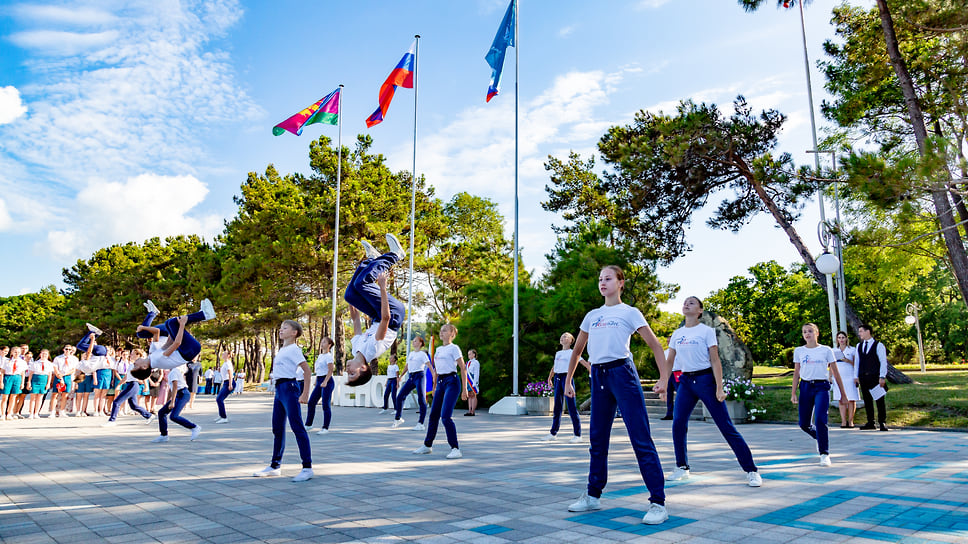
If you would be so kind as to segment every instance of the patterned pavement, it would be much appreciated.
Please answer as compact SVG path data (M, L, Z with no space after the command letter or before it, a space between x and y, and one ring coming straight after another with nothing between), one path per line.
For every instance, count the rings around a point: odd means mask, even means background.
M667 483L668 522L656 527L639 523L649 503L623 426L617 420L612 439L609 482L600 511L576 514L566 510L583 490L588 468L587 444L567 444L566 428L555 443L539 442L550 425L550 417L498 416L455 417L464 458L450 461L442 429L432 455L412 455L424 434L411 429L416 412L405 411L406 425L391 430L392 417L367 408L335 407L330 435L312 435L315 478L302 484L289 481L299 470L298 452L290 434L281 478L255 479L250 474L266 465L271 451L270 395L250 392L228 400L231 423L217 426L213 397L200 397L186 416L204 428L197 442L189 442L187 430L173 425L170 443L153 444L158 426L144 426L136 416L120 417L118 426L102 429L103 417L0 421L0 541L10 543L77 542L430 542L699 542L895 542L904 544L968 542L968 433L831 430L832 467L818 467L815 443L795 426L760 424L740 426L763 476L763 488L748 488L745 477L714 425L690 421L691 480ZM670 421L650 422L666 474L674 469Z

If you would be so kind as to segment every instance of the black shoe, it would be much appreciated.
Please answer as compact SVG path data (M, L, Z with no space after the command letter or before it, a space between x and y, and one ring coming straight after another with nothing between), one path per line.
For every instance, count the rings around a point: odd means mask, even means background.
M873 423L868 423L858 429L862 430L874 430L877 428Z
M879 426L879 431L885 432L889 431L889 430L885 423L881 423Z
M476 414L472 412L465 412L464 416L475 416Z
M662 420L673 420L673 416L667 415L659 419Z

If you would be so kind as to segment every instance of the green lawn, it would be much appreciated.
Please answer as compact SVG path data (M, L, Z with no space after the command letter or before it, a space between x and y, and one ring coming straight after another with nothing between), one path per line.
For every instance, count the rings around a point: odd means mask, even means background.
M908 426L968 429L968 371L955 371L930 372L922 374L918 372L906 372L916 383L904 385L890 385L887 397L888 425L892 427ZM783 386L782 389L767 389L762 404L767 412L756 419L770 421L797 422L797 407L790 402L790 388L793 376L774 377L754 378L755 383L762 386ZM755 375L777 374L787 369L768 367L756 367ZM829 412L831 425L840 425L839 409L832 407ZM863 409L859 409L854 422L862 425L866 419Z

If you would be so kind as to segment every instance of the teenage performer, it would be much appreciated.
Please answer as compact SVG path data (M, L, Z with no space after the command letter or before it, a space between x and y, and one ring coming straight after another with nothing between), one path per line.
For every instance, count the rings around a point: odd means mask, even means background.
M54 417L60 417L67 414L66 409L68 397L72 391L73 387L73 376L75 372L79 361L73 354L75 350L74 346L70 345L65 345L63 349L63 353L55 358L53 362L54 366L54 395L52 401L52 405L55 409L55 413Z
M480 378L480 364L477 358L477 354L476 350L472 349L468 351L467 373L468 377L467 389L468 401L468 410L463 416L476 416L477 398L479 392Z
M569 415L573 426L573 436L568 443L581 443L581 425L577 405L574 397L566 397L564 394L568 368L573 351L571 347L574 341L573 334L566 332L561 335L559 340L561 348L555 355L553 366L549 374L548 383L553 389L554 395L553 421L549 434L542 438L542 441L555 441L560 425L564 401L566 401ZM579 355L578 362L587 369L591 368L589 363Z
M186 330L186 325L214 319L216 315L212 304L207 298L200 303L200 311L185 316L181 316L168 319L161 327L139 325L135 332L148 332L153 340L148 356L137 359L133 364L131 372L139 380L145 379L150 375L153 368L166 369L171 369L177 366L186 365L194 359L201 351L201 344ZM174 337L169 335L162 345L161 334L163 330L174 333Z
M234 371L234 366L231 353L227 350L223 350L221 357L222 363L220 373L223 381L222 386L216 399L219 414L219 418L215 419L215 423L222 424L229 422L225 407L225 399L231 393L235 386Z
M828 417L829 395L831 385L827 369L831 371L840 391L841 404L846 404L846 395L833 352L830 347L818 344L819 328L815 323L808 323L801 327L805 345L795 348L793 357L795 364L791 395L791 403L799 405L799 427L817 441L821 466L830 466L828 434ZM811 427L811 414L815 425Z
M659 379L653 390L663 395L671 369L666 363L661 345L642 314L637 308L624 304L621 297L625 282L624 273L618 266L610 265L600 271L598 287L606 302L603 306L589 312L582 322L569 365L564 395L574 398L575 392L572 381L581 354L587 345L591 366L591 413L589 429L590 465L587 491L582 493L578 501L569 506L569 511L579 512L601 509L600 497L607 481L607 456L611 430L617 407L620 411L638 462L640 472L650 493L650 508L641 521L647 524L659 524L669 519L665 507L664 480L661 465L651 436L645 402L640 380L629 349L631 334L638 333L651 349L660 372Z
M141 381L130 373L126 373L123 383L119 392L112 403L110 415L108 421L101 426L115 426L118 413L126 400L130 408L139 414L145 419L147 424L152 418L152 414L137 403L136 396L140 391ZM144 353L139 349L134 349L131 354L139 358L144 357ZM173 420L178 414L172 414Z
M385 236L391 252L380 255L368 242L362 241L367 257L358 265L343 297L351 306L350 311L354 324L354 337L351 341L352 350L352 359L346 363L347 386L353 387L366 384L377 369L377 360L393 343L403 322L405 314L405 306L398 300L388 294L386 285L388 274L393 265L404 257L405 253L395 236L389 233ZM361 332L359 312L366 314L373 323L365 332Z
M160 435L151 441L157 443L168 442L168 422L169 414L172 421L191 431L190 441L196 440L203 428L181 416L181 412L189 400L190 395L184 373L187 367L183 365L169 369L168 380L168 399L158 414L158 419Z
M840 403L839 390L834 390L834 395L839 407L841 418L841 428L854 428L854 418L856 411L856 402L860 399L856 384L851 379L857 359L857 351L855 347L849 345L847 333L843 331L839 331L836 338L838 346L834 348L834 355L837 361L837 367L842 379L842 384L847 396L847 404Z
M109 351L108 347L97 344L96 338L104 332L88 322L87 327L89 332L85 335L77 345L78 350L87 354L87 360L86 370L89 370L94 392L94 413L99 414L104 412L104 400L113 375L113 371L108 360ZM83 410L88 416L87 410Z
M702 302L696 297L687 297L683 304L684 326L674 331L669 342L669 358L667 362L672 362L673 369L679 363L682 370L676 397L672 430L677 467L668 479L674 481L689 479L690 468L687 457L687 434L689 417L699 400L705 405L721 433L733 451L741 467L747 474L747 482L750 487L760 487L762 482L749 447L731 420L726 410L722 366L718 351L718 343L715 330L699 321L703 311Z
M3 382L3 389L0 395L0 420L6 419L8 420L19 419L19 415L15 415L14 409L16 404L16 398L22 391L24 380L24 375L27 369L27 363L21 356L21 348L17 346L10 348L9 355L2 368Z
M328 433L332 414L332 396L335 386L333 379L335 368L334 357L331 351L334 344L331 338L325 336L320 342L320 348L321 352L315 362L315 385L308 401L306 424L307 430L312 427L315 416L317 402L322 401L323 417L323 423L317 434L323 435Z
M395 412L397 408L397 394L400 374L396 356L391 354L387 370L387 381L384 389L383 408L379 413L384 414L391 410L387 408L392 398L393 410Z
M292 482L301 482L313 478L310 441L301 417L300 404L306 404L309 396L311 373L302 351L295 342L302 333L302 326L294 320L285 320L280 327L278 335L283 344L277 353L273 363L272 374L275 379L275 391L272 414L273 450L270 465L252 475L256 477L269 477L281 475L281 463L285 447L286 430L285 426L287 419L296 439L302 463L302 470L293 478ZM295 379L297 367L303 370L304 379L302 390Z
M401 388L397 398L395 419L391 428L397 428L404 423L402 412L408 394L416 388L419 411L419 420L412 430L421 431L426 430L424 422L427 409L426 396L426 383L425 373L428 369L433 374L433 381L436 382L436 375L428 353L423 351L424 339L416 335L411 342L411 349L407 356L406 372L407 380Z
M414 454L428 454L432 452L432 445L437 433L438 425L442 421L451 450L446 459L458 459L462 457L457 437L457 429L452 417L459 393L461 400L466 400L467 370L460 347L452 342L458 331L453 324L447 323L441 327L440 333L441 345L434 353L434 364L436 368L437 380L432 401L426 437L422 446L413 451ZM457 373L459 367L460 377Z
M39 412L44 397L50 390L53 384L51 378L53 371L53 364L49 359L49 351L45 349L40 350L39 359L33 362L29 366L25 379L30 385L30 414L27 419L35 419L39 418Z

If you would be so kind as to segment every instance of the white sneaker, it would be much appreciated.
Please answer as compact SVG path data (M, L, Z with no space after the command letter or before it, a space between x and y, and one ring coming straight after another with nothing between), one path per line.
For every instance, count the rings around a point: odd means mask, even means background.
M151 313L160 314L159 310L158 309L154 303L149 299L144 304L145 307L148 313Z
M386 414L389 410L385 408L383 409L381 409L379 413L381 415Z
M758 472L748 472L748 485L751 487L761 487L762 483L762 479Z
M421 423L417 423L412 429L412 430L417 431L425 431L426 429L425 425ZM402 419L401 422L402 424Z
M190 441L195 441L203 429L199 426L197 425L191 430L191 434Z
M213 306L210 300L207 298L201 301L200 305L200 309L203 313L206 320L210 320L215 318L216 314Z
M572 504L567 509L572 512L583 512L597 510L601 509L600 499L588 495L587 492L583 492L577 501Z
M667 520L669 516L664 506L654 503L652 503L647 513L643 516L642 521L644 524L655 525L660 524Z
M99 335L103 334L103 331L92 324L90 323L86 323L86 325L89 331L95 333L95 335Z
M320 435L324 435L329 433L329 430L325 428L322 428L315 434Z
M169 437L167 435L161 436L161 435L150 441L153 443L164 443L169 441Z
M294 482L299 482L306 481L312 478L314 474L311 468L304 468L291 480Z
M456 448L452 448L451 452L446 455L446 459L457 459L462 458L462 453L460 449Z
M569 441L569 443L574 444L583 442L582 441L582 437L579 435L574 435Z
M547 441L552 441L556 440L556 435L550 434L550 433L539 439L542 441L549 442Z
M686 480L690 478L690 473L688 468L681 467L677 467L673 472L666 480L673 481L677 481Z
M214 423L218 424L222 424L229 423L229 419L227 418L221 418L221 417L214 420Z
M364 248L367 259L374 259L380 256L382 254L377 250L368 242L364 240L360 240L361 244Z
M386 238L390 251L394 253L402 260L406 255L406 253L401 245L395 236L391 233L387 233Z
M428 454L432 453L432 448L424 445L422 445L422 446L412 451L413 454Z
M101 427L112 427L116 426L116 421L111 421L109 420L101 425Z
M253 473L253 477L275 477L281 475L281 469L268 466L267 467L259 471Z
M151 413L149 417L145 419L145 425L148 425L157 420L157 415L153 413Z
M828 454L821 454L820 457L820 463L819 461L820 466L825 466L823 467L831 466L832 463Z
M396 428L402 425L405 421L405 420L401 418L402 419L395 419L392 424L390 428Z

